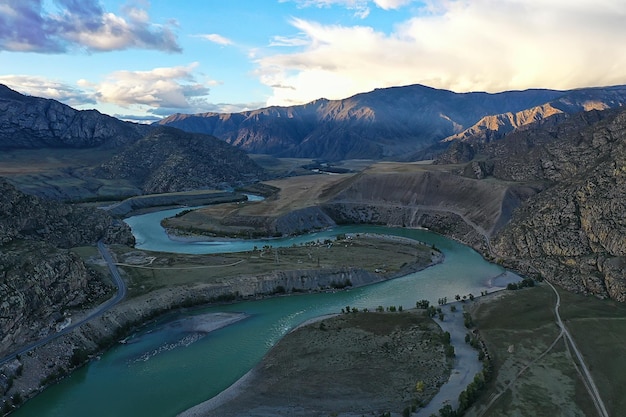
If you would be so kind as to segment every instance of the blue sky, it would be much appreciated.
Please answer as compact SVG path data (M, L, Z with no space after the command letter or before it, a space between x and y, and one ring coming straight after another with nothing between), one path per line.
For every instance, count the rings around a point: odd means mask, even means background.
M234 112L267 106L300 104L319 98L339 99L377 88L418 83L459 92L541 88L565 89L626 83L626 2L619 0L181 0L0 0L0 82L26 94L53 98L79 109L95 108L107 114L138 121L150 121L173 113Z

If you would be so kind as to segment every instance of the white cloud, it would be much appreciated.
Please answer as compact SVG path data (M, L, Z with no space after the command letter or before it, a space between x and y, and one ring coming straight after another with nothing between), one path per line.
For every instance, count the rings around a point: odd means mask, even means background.
M75 106L87 104L96 104L95 97L91 94L66 83L39 76L15 75L4 75L0 77L0 83L5 85L23 94L57 100L71 106Z
M218 34L203 34L199 35L192 35L195 37L201 38L217 44L225 46L229 45L233 45L231 44L235 43L231 40Z
M197 82L193 71L199 66L196 62L187 66L157 68L147 71L119 71L109 74L104 81L97 83L90 83L84 80L79 81L79 85L95 90L98 102L110 103L125 107L140 105L155 108L170 108L182 110L195 110L209 93L209 89L206 84Z
M4 84L20 93L37 97L51 98L76 108L92 108L98 106L103 111L122 119L145 123L156 120L174 113L202 113L207 112L232 113L255 109L263 107L265 103L258 102L242 103L210 103L209 98L209 86L221 85L222 82L205 78L196 73L199 64L193 63L186 66L156 68L146 71L117 71L110 74L101 82L94 82L84 79L79 80L73 85L40 76L18 75L0 75L0 84Z
M564 89L596 85L626 84L626 49L622 46L626 35L626 3L616 0L599 0L592 3L582 0L465 0L453 1L430 1L419 15L398 24L392 33L379 32L367 26L326 25L296 18L291 22L307 41L307 45L292 53L270 53L257 59L257 74L263 83L274 88L268 105L286 105L306 102L320 97L341 98L380 87L418 83L459 91L498 91L536 87ZM379 7L399 7L406 2L398 0L376 0ZM338 4L341 0L319 0L317 4ZM341 1L347 5L355 2Z
M305 46L309 44L309 40L301 36L290 36L292 37L284 36L273 36L269 46L274 47L284 47Z
M90 52L120 50L133 48L162 50L168 52L182 52L173 31L174 23L170 22L164 25L152 23L146 9L128 6L122 8L122 16L104 10L98 0L53 0L49 1L39 0L13 0L0 7L0 50L27 52L60 53L75 49L83 49ZM47 11L46 6L56 6L57 10L53 12Z

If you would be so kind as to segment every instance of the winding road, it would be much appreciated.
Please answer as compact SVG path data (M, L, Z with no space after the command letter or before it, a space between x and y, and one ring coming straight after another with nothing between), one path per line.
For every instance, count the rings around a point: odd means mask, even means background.
M114 262L111 254L105 244L100 240L97 245L99 252L107 264L114 282L117 288L117 292L115 296L97 307L80 320L53 334L51 334L37 341L25 346L14 352L0 359L0 366L15 358L47 343L59 337L69 333L83 324L95 318L100 316L117 304L126 296L127 290L124 282Z

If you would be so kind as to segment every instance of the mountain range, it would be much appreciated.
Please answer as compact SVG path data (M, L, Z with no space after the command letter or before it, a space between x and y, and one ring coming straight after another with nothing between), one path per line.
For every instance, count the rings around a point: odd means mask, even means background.
M35 149L48 147L57 148L75 148L116 147L136 141L147 133L149 126L124 122L94 110L79 111L61 103L55 100L23 95L5 86L0 83L0 149Z
M538 89L491 94L482 92L458 93L416 85L375 90L341 100L320 99L306 104L287 107L270 107L257 110L228 114L219 113L175 114L161 120L158 124L176 127L186 131L210 134L249 152L268 154L280 157L297 157L322 159L332 161L347 159L373 159L410 160L429 159L447 147L448 143L460 140L492 140L541 120L594 109L616 108L626 104L626 86L581 89L565 91Z

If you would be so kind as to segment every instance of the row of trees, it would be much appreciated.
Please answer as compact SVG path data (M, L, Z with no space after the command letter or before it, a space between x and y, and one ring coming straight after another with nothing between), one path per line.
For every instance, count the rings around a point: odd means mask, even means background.
M397 306L390 306L386 307L386 308L381 305L378 305L380 306L376 307L375 311L381 313L386 311L389 312L401 312L403 311L403 307L402 305L395 307ZM369 312L369 308L364 308L360 310L358 309L360 308L347 306L346 307L341 309L341 313L343 314L362 312Z

